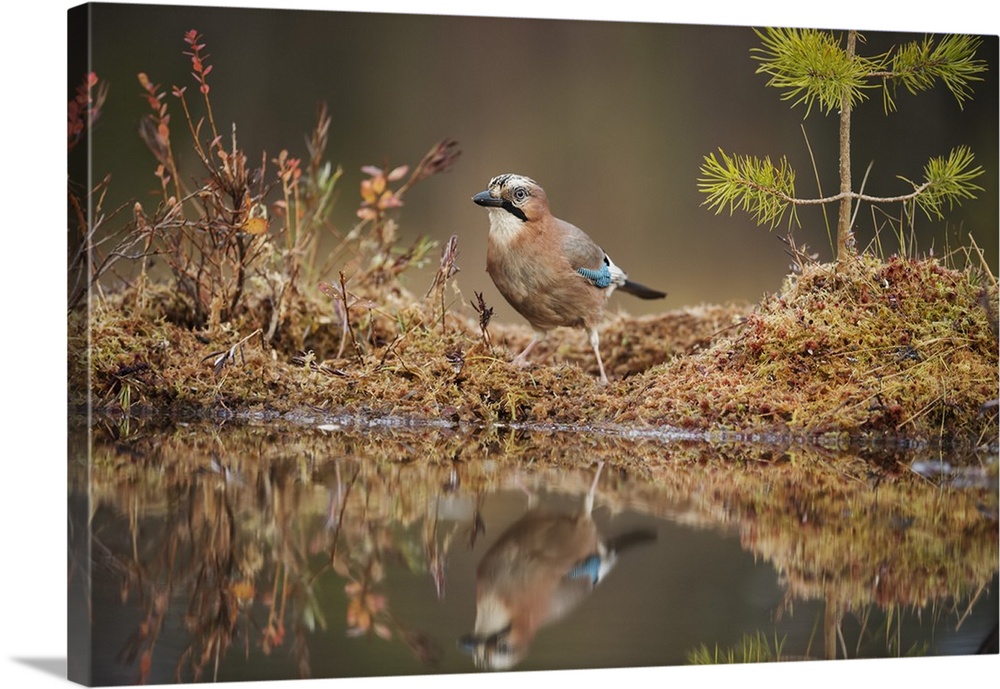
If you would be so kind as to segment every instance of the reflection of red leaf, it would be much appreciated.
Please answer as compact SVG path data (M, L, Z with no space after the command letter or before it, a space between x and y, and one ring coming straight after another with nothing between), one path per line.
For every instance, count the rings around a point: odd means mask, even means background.
M376 623L373 628L376 635L385 640L390 640L392 637L392 633L390 629L385 625L380 623Z
M140 683L144 684L148 682L152 661L152 653L151 649L146 649L141 655L139 663L139 675Z
M252 582L248 581L242 581L231 584L230 589L234 597L241 603L245 603L252 599L254 592L254 587Z
M369 594L365 598L365 604L368 609L373 612L380 612L386 607L386 599L384 595Z
M281 646L283 642L285 634L285 629L282 622L277 622L271 621L263 631L263 636L261 646L263 652L267 655L276 647Z
M352 635L360 635L366 633L371 627L372 622L371 613L363 606L361 598L352 598L348 604L346 616L348 629L348 633Z

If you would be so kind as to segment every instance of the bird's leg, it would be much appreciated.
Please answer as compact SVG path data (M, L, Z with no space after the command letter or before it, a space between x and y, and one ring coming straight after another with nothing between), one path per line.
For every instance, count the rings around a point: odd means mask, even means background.
M527 358L528 353L532 350L535 345L545 337L545 332L536 330L534 336L527 346L513 359L512 364L517 367L524 367L528 365Z
M524 482L520 473L516 472L514 475L512 482L513 486L522 492L525 496L527 500L527 509L533 509L537 502L537 496Z
M599 349L599 337L596 328L589 328L589 340L597 360L600 373L601 384L605 386L608 382L608 379L606 375Z
M596 472L591 485L588 491L585 501L585 514L589 516L592 512L595 500L596 491L598 486L599 479L605 462L601 461L598 464Z

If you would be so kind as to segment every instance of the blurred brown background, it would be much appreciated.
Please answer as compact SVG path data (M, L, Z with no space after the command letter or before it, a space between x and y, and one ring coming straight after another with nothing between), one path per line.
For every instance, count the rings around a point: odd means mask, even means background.
M239 142L251 159L285 149L306 158L305 140L320 102L327 102L333 119L328 157L345 168L335 220L343 233L354 223L362 164L415 164L433 143L447 137L457 139L463 152L454 170L413 188L400 217L405 242L422 233L443 242L453 233L459 234L459 284L466 299L481 290L503 320L516 320L484 272L487 214L469 200L498 172L520 172L536 179L547 189L554 213L586 229L634 279L670 292L665 303L615 297L611 306L636 314L703 303L754 299L778 289L790 263L778 234L756 226L744 213L716 215L704 208L696 182L703 156L715 151L787 158L796 170L798 196L818 196L803 127L816 158L824 196L837 191L836 115L790 107L756 70L750 51L760 43L749 27L191 7L94 5L92 67L112 88L94 136L93 174L112 173L111 204L137 199L155 203L154 161L137 134L138 121L148 111L135 75L142 70L161 86L186 85L196 95L183 40L185 30L198 29L210 55L213 110L221 132L236 122ZM978 181L985 191L948 214L944 222L917 217L919 249L940 254L974 236L997 271L998 207L998 136L997 37L985 36L979 55L990 67L963 110L944 86L919 94L897 93L898 112L885 115L878 90L854 112L854 186L872 162L866 193L897 196L910 189L897 175L919 180L926 160L965 143L986 171ZM828 261L832 251L821 211L802 208L795 237ZM867 31L861 53L873 55L923 35ZM873 238L873 212L866 205L858 215L859 243L865 245ZM187 142L178 101L168 94L175 140ZM422 295L432 278L429 270L406 277L413 291ZM190 174L200 174L188 145L176 145ZM886 233L882 247L895 252L896 240ZM898 218L899 205L883 209Z

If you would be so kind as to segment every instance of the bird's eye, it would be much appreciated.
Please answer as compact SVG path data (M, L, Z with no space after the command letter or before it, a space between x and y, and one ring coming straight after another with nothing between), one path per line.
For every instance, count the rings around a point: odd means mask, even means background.
M528 193L526 189L522 187L517 187L513 192L513 196L514 200L518 202L522 202L528 197Z

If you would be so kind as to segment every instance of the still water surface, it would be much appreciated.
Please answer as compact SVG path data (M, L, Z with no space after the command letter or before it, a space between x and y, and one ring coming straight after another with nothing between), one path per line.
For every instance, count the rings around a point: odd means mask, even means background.
M398 675L510 668L523 670L678 665L708 659L790 660L976 653L997 626L997 504L995 479L978 469L997 458L977 458L958 488L952 474L912 471L912 457L853 457L795 449L728 447L550 434L296 428L265 426L138 428L117 425L74 434L70 459L70 566L71 664L89 642L79 631L89 621L92 682L96 684Z

